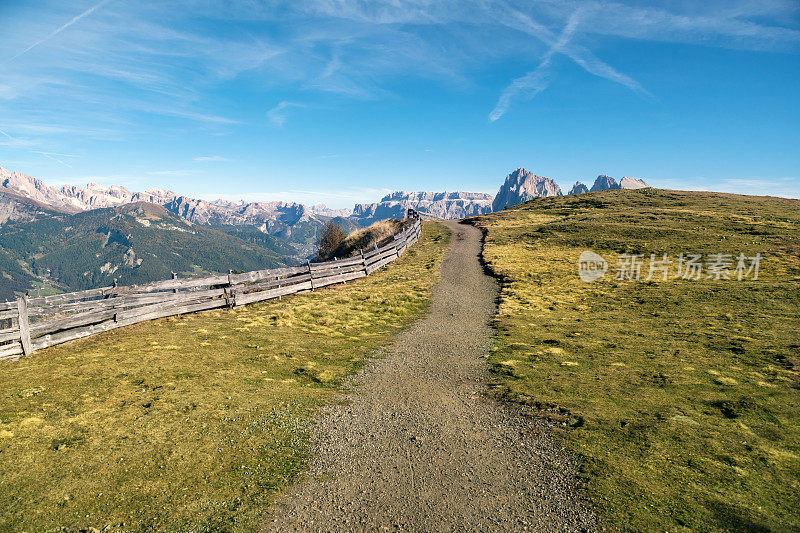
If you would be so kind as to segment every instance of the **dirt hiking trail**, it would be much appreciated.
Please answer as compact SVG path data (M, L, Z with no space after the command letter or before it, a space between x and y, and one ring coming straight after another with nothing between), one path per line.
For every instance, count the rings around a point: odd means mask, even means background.
M522 416L518 408L501 405L485 396L488 375L485 355L491 344L490 318L496 310L497 283L480 266L481 235L478 229L452 221L446 223L452 232L452 246L441 267L441 280L434 289L431 310L386 348L386 358L374 360L355 380L358 385L345 404L326 407L315 429L315 455L308 473L279 499L265 530L272 531L582 531L596 528L592 512L575 490L577 466L556 444L544 424Z

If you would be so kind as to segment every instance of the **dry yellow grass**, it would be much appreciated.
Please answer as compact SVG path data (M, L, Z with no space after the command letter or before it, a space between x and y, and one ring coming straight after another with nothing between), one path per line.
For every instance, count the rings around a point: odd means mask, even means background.
M796 200L646 189L638 191L613 191L539 200L477 220L487 231L484 259L503 279L495 349L489 360L496 377L494 385L503 397L537 407L540 416L556 421L565 442L582 458L587 490L605 522L615 529L635 531L792 531L800 529L800 329L800 203ZM621 253L643 253L646 273L650 253L668 253L673 259L680 253L760 253L764 256L759 280L681 280L638 282L614 280L614 258ZM578 279L577 259L588 248L611 261L608 275L588 284Z
M383 220L374 223L367 227L356 231L347 236L343 242L339 245L332 255L340 258L347 257L357 254L361 250L366 251L376 246L380 247L388 243L392 237L403 229L410 222L406 221L387 220Z
M421 240L396 263L361 280L229 311L216 311L146 323L40 352L20 361L0 366L0 531L44 531L60 527L139 531L251 531L256 529L273 495L304 467L306 430L317 407L334 399L341 377L355 371L366 357L424 310L449 238L445 227L426 223Z

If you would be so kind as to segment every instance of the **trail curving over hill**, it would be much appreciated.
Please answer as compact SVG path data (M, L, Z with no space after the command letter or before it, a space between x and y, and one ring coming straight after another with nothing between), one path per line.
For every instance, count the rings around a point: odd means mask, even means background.
M485 355L491 344L489 321L496 308L497 283L485 274L479 262L480 230L448 220L453 235L451 249L442 264L440 281L434 289L431 312L402 334L386 349L386 358L376 360L355 379L358 385L345 403L326 408L315 430L317 449L309 473L277 502L272 520L264 527L269 531L398 530L422 531L487 530L578 531L595 529L594 515L576 490L577 464L557 445L545 425L523 416L517 408L501 405L485 396L487 378Z

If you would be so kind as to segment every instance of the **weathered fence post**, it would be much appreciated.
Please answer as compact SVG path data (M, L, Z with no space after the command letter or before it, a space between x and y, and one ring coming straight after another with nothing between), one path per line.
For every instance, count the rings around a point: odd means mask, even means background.
M311 288L311 291L314 291L313 274L311 268L310 262L311 261L307 260L307 267L309 275Z
M23 352L23 355L27 356L33 351L31 343L28 310L28 296L23 296L18 299L19 324L20 338Z
M364 268L365 276L369 274L367 267L367 263L363 252L363 249L360 249L360 255L363 268Z
M172 279L175 280L179 277L178 276L177 273L173 272L172 273ZM177 293L179 289L175 288L173 289L173 293Z
M235 295L233 289L232 277L233 271L229 269L228 276L228 286L224 290L224 294L226 302L226 306L229 308L235 307Z

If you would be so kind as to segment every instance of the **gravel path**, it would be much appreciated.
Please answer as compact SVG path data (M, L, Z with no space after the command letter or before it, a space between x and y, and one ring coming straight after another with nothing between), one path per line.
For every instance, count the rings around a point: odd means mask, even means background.
M495 312L496 282L484 274L479 262L480 230L453 222L447 222L453 233L451 249L442 264L441 279L434 290L431 312L398 337L386 350L386 358L373 361L356 379L358 385L345 403L327 407L315 429L318 449L308 474L278 500L272 521L265 528L270 531L404 530L421 531L483 531L488 530L577 531L594 529L594 516L575 490L576 464L556 445L546 426L521 415L519 409L496 403L485 396L487 376L485 355L490 345L489 317Z

